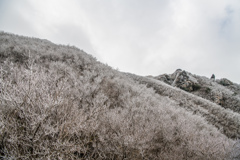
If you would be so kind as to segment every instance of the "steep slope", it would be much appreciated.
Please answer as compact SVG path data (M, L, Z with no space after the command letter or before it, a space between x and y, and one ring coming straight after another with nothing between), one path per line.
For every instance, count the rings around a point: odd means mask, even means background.
M56 45L48 41L9 34L0 32L0 63L1 67L0 88L0 158L5 159L179 159L230 159L239 156L238 148L235 138L239 138L239 114L224 109L218 106L166 85L157 80L118 72L110 67L99 63L96 59L75 47L70 46ZM231 123L234 127L227 127L226 123ZM219 119L222 115L226 116L226 120ZM181 98L186 96L186 100Z

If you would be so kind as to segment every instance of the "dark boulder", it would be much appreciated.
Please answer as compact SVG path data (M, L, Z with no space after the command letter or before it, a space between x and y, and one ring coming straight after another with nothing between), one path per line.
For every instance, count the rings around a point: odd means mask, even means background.
M229 80L225 78L223 78L217 81L217 82L222 85L225 86L229 86L234 84Z

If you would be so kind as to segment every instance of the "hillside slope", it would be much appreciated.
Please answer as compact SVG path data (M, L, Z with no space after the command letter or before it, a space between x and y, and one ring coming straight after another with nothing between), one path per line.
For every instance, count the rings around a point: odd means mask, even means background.
M224 108L211 102L165 84L158 80L119 72L99 62L91 56L73 46L56 45L48 41L35 38L31 38L0 32L0 63L1 67L0 88L0 158L5 159L179 159L237 159L240 154L236 138L240 138L240 114Z

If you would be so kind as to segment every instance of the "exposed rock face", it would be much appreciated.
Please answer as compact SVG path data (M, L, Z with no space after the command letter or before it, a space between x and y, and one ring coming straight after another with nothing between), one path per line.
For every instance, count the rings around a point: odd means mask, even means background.
M177 69L174 73L170 74L165 74L155 77L154 78L164 82L172 86L177 87L181 89L211 101L217 104L222 106L222 107L231 109L236 112L240 113L240 85L236 84L225 78L215 80L215 75L213 74L210 78L198 76L185 71L180 69Z
M225 86L233 85L233 83L229 80L225 78L223 78L219 80L216 82L222 85Z
M194 78L191 74L186 72L186 71L179 69L172 74L170 75L165 74L157 77L155 78L159 80L160 80L170 85L178 87L186 91L190 92L195 91L201 88L200 84L198 83L197 79Z
M172 78L168 75L166 74L162 74L164 75L161 75L155 78L166 83L170 85L174 82L173 81Z

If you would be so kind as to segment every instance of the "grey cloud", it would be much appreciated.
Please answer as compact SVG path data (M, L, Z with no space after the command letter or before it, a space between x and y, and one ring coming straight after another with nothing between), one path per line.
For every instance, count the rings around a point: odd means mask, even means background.
M1 12L0 19L0 29L4 30L6 32L12 32L18 34L22 34L28 36L38 36L35 32L34 28L31 24L30 26L28 19L27 21L24 17L23 18L19 12L21 12L28 9L29 11L31 8L26 1L17 1L17 2L13 0L1 0L0 7Z
M65 44L69 44L74 45L81 49L82 49L88 53L93 55L96 56L96 53L94 49L88 36L82 27L80 26L69 24L61 24L63 25L55 26L55 27L57 31L53 34L49 35L49 38L53 41L57 43Z

